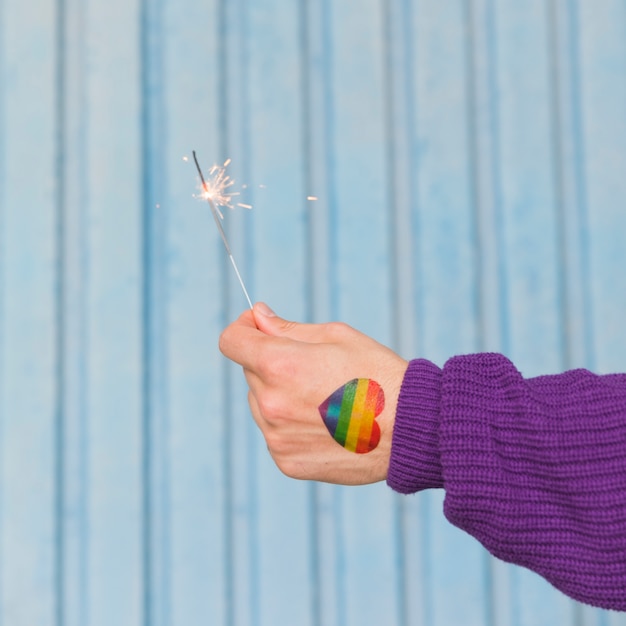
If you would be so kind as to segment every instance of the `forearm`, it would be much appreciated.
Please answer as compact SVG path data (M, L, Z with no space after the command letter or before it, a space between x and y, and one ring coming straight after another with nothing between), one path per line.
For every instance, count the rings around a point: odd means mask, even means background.
M404 494L439 485L446 489L445 513L450 521L480 540L494 555L537 571L565 593L587 603L626 611L626 375L599 376L580 370L559 375L524 380L509 361L500 355L483 354L452 358L442 370L424 360L411 362L404 380L396 415L388 480L390 486Z

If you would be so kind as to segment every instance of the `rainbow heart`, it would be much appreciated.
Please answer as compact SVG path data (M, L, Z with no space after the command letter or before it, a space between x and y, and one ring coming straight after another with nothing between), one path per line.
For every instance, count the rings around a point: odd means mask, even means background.
M350 451L358 453L366 453L372 451L378 444L380 440L380 428L375 418L384 410L384 393L382 388L377 382L370 379L360 378L351 380L335 391L318 407L322 418L332 437L341 445Z

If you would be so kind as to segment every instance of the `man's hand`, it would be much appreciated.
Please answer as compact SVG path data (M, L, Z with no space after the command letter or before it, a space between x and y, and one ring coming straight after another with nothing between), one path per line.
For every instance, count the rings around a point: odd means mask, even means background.
M407 362L390 350L363 334L342 323L304 324L286 321L276 316L263 304L257 303L252 311L246 311L233 323L225 329L220 338L220 349L224 355L243 366L249 389L249 401L252 414L264 436L271 455L279 468L289 477L343 484L363 484L384 480L388 471L393 425L397 401ZM360 454L349 451L333 439L318 408L331 394L356 377L378 382L384 391L385 405L377 419L381 432L380 442L371 452Z

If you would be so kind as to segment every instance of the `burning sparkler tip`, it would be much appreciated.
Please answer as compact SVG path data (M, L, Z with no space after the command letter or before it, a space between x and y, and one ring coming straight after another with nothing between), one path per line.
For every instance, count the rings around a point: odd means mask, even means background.
M252 302L246 288L238 269L219 218L224 218L218 207L219 206L225 206L232 209L233 205L231 200L234 193L227 193L226 189L234 183L225 173L225 169L231 160L227 159L222 167L214 166L211 170L211 179L207 182L202 173L196 154L194 149L193 154L194 161L202 184L203 195L201 196L208 202L213 214L215 222L243 292L251 310L253 307ZM247 208L253 208L249 205L239 204L237 205Z
M223 219L223 214L219 211L218 207L226 207L230 209L236 208L232 198L240 195L240 192L230 190L236 182L226 172L226 167L232 162L229 157L222 166L216 164L212 166L208 173L208 177L205 178L200 167L195 150L193 153L193 157L201 182L201 193L199 197L207 201L213 205L221 218ZM245 208L253 208L248 204L238 203L235 205Z

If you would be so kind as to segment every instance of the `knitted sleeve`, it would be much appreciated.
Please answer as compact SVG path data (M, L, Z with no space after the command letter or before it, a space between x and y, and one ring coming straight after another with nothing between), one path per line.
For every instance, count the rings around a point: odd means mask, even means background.
M388 485L404 494L432 487L445 488L444 513L450 522L474 536L496 557L534 570L571 598L600 607L626 611L626 374L598 376L581 369L557 375L524 379L509 360L495 353L454 357L441 369L424 359L410 362L402 385L394 427Z

